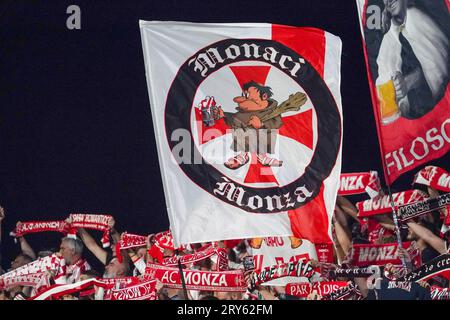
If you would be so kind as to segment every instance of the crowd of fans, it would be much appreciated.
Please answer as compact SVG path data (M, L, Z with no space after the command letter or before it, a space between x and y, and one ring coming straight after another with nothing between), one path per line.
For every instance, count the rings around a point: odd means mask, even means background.
M404 249L398 249L403 262L403 266L394 266L390 264L381 267L381 273L378 280L379 285L375 287L368 286L367 277L330 276L330 270L337 268L352 268L349 256L353 246L357 244L377 244L394 243L398 242L395 224L390 213L362 219L358 217L357 207L346 197L338 196L332 221L332 231L334 243L334 264L310 261L320 274L319 281L348 281L356 288L348 299L431 299L431 287L449 288L449 281L443 277L434 277L426 281L411 282L407 285L390 285L396 274L405 274L413 270L410 253ZM94 238L88 230L82 228L78 229L77 238L63 237L59 245L59 250L35 252L24 236L17 237L21 252L11 262L6 270L0 270L0 275L25 265L35 260L55 253L65 261L66 269L66 283L73 283L94 278L110 279L128 277L138 277L144 275L147 263L158 263L158 258L151 252L155 243L153 235L147 237L143 247L115 251L115 244L121 239L121 233L117 231L115 219L110 219L109 224L109 231L112 242L111 248L103 248ZM243 264L244 258L249 255L249 238L237 241L221 241L213 243L194 244L180 251L165 247L161 252L163 258L192 253L209 245L226 250L228 257L228 269L241 269L244 273L248 288L246 292L232 292L185 290L166 287L158 280L155 288L157 299L164 300L180 300L184 299L197 300L234 300L253 299L257 300L296 299L328 299L314 291L304 298L286 294L285 287L281 286L256 285L252 280L253 270L247 270ZM447 254L447 233L442 232L443 222L447 214L447 209L441 209L409 221L400 227L401 242L411 241L421 254L422 264L426 264L440 255ZM0 291L0 300L26 299L36 294L30 286L14 286ZM100 299L94 290L67 294L57 299L88 300ZM217 259L207 258L190 265L191 269L207 271L216 270ZM103 270L93 270L88 262L83 258L86 248L103 264ZM9 216L0 206L0 232L2 220ZM440 194L432 188L428 188L429 197L436 197ZM56 275L49 270L50 285L55 282L50 279Z

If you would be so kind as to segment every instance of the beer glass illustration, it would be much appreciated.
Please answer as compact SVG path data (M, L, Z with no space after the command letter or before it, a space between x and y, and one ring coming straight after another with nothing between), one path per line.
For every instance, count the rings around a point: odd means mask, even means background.
M396 98L396 96L393 79L392 79L382 84L377 86L377 93L380 103L380 107L381 123L384 125L390 124L399 118L400 114Z

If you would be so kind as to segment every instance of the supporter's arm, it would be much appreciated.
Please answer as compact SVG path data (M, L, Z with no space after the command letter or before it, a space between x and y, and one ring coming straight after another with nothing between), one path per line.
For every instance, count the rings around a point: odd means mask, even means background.
M441 254L443 254L447 252L446 244L445 241L434 234L428 229L412 221L408 221L406 222L409 228L419 237L430 246Z
M351 233L350 228L347 217L346 213L343 210L339 205L336 205L335 207L335 211L334 216L337 222L344 228L345 228L349 235L350 237Z
M112 244L114 245L120 241L120 236L119 232L115 229L115 220L113 217L109 220L108 224L110 228L110 235L112 240Z
M22 237L18 237L22 253L27 255L31 257L32 259L36 259L36 257L37 257L35 252L23 236Z
M127 250L127 251L130 258L132 262L141 275L143 275L145 272L146 267L146 263L144 258L140 258L135 252L134 250L130 249Z
M333 252L336 258L336 260L335 260L337 264L340 264L344 261L346 256L342 248L337 240L338 239L334 239L334 252Z
M360 291L362 296L365 300L366 296L367 298L368 292L367 278L354 278L354 281L355 283L358 287Z
M155 288L157 299L158 300L164 300L164 299L159 298L163 296L163 294L162 290L164 286L162 282L158 279L157 278Z
M428 193L430 196L430 198L438 198L439 196L439 192L435 189L429 186L427 188Z
M335 228L336 236L340 246L342 249L345 255L347 255L351 248L351 233L349 229L342 225L339 221L342 220L342 215L345 215L338 205L337 207L336 205L335 215L336 219L335 220L335 225L334 223Z
M352 217L356 220L358 220L357 216L358 214L358 210L355 205L350 202L349 200L342 196L338 196L337 199L337 203L344 212Z
M384 215L384 214L382 215L377 215L373 216L374 220L375 218L379 224L383 227L388 230L395 231L395 226L393 221L388 215Z
M83 228L78 228L78 233L84 244L96 257L99 261L106 265L107 259L107 251L106 251L98 245L94 238Z

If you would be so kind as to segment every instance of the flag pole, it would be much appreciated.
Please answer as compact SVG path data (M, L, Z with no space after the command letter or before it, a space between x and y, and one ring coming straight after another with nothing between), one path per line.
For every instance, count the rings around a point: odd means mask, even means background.
M180 275L181 283L182 283L183 291L185 298L185 300L189 300L189 299L185 282L185 280L179 254L179 248L175 249L175 253L177 257L178 266Z
M387 183L389 197L391 209L392 209L394 226L395 228L395 232L397 237L398 249L403 249L402 241L397 217L397 212L393 198L389 183ZM407 269L407 267L405 259L403 255L402 256L401 254L400 259L404 268Z

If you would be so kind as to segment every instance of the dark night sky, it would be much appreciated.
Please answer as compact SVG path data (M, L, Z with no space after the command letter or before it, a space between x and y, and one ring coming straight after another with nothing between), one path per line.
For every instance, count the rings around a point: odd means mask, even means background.
M266 1L177 1L173 0L121 1L34 1L2 0L0 7L0 204L5 207L7 216L3 228L3 263L5 267L17 250L8 234L17 221L61 219L76 211L108 213L116 217L119 230L145 234L165 230L169 226L162 187L146 83L138 20L176 20L198 22L266 22L296 26L310 26L324 29L340 37L343 42L342 71L342 91L344 119L343 172L376 170L382 175L381 162L367 79L355 1L318 0ZM66 28L66 8L72 4L80 5L82 29L71 31ZM32 245L39 249L40 245L58 245L58 235L30 236ZM407 189L415 171L402 177L393 187L400 189Z

